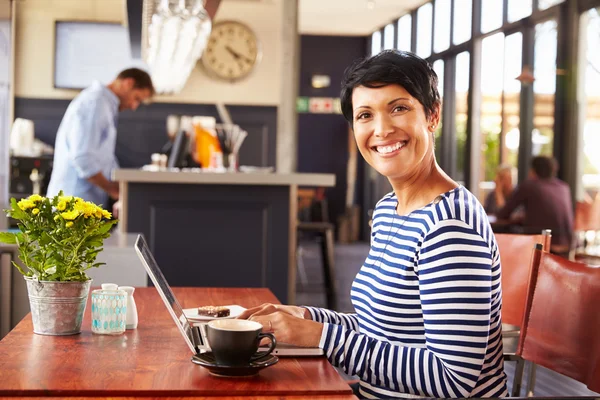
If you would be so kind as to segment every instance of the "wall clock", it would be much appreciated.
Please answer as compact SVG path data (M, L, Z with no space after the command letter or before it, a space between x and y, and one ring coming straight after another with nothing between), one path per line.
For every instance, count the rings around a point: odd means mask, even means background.
M223 80L234 81L242 79L248 76L259 62L261 56L259 43L255 33L246 25L237 21L220 21L214 25L201 60L204 67L210 75Z

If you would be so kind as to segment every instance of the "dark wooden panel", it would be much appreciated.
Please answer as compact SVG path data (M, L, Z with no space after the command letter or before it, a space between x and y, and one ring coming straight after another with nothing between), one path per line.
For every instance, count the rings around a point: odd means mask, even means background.
M283 358L275 365L263 370L255 377L230 379L211 376L206 369L189 362L192 355L154 288L137 288L135 294L139 318L138 328L116 336L92 334L89 302L83 321L81 334L70 336L43 336L32 333L32 319L28 316L0 342L0 396L55 396L62 399L71 396L109 397L126 396L150 398L200 396L282 396L293 395L309 397L351 394L351 389L324 357ZM238 304L245 307L257 306L265 302L278 302L274 295L266 289L175 288L174 293L185 308L216 304Z
M146 236L155 257L167 279L174 286L186 286L269 287L283 303L287 301L289 236L289 186L200 185L129 183L128 232L142 232Z
M151 247L157 256L157 261L162 265L171 265L170 269L164 271L166 277L173 286L236 287L266 287L268 242L267 237L269 210L267 203L241 200L235 202L185 201L152 202L150 222ZM240 254L247 260L252 260L248 269L244 263L240 263ZM179 224L174 232L173 221L185 221L185 224Z
M215 105L199 104L154 103L140 106L136 112L128 111L120 113L116 154L122 168L137 168L149 163L151 154L160 151L167 140L166 127L166 119L168 114L213 116L220 122ZM238 124L249 133L240 151L240 165L275 166L275 153L277 108L268 106L228 106L233 122ZM34 120L36 137L44 142L53 146L61 120L70 102L70 100L15 98L15 116Z
M298 117L298 172L334 173L336 177L336 187L326 189L331 222L337 225L337 218L345 212L345 200L347 184L348 136L348 125L342 115L334 114L315 114L301 113ZM340 85L345 69L355 61L365 56L367 39L363 37L346 37L301 35L301 66L299 92L301 96L338 98L340 93ZM311 81L314 74L331 76L331 85L326 88L313 88ZM357 188L354 203L362 207L362 174L357 174ZM361 212L366 213L364 206Z

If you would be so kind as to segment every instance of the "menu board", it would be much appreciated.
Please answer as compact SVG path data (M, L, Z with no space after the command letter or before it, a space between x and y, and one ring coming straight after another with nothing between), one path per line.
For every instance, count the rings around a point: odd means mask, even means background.
M89 86L95 79L104 84L111 82L119 72L127 68L134 67L149 70L143 60L131 58L129 34L126 27L118 23L85 22L57 21L55 27L55 52L54 75L54 87L69 89L82 89Z

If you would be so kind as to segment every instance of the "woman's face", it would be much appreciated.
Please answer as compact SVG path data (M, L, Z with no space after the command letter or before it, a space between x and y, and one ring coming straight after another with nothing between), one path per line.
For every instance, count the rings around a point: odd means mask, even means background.
M377 88L371 88L360 86L354 89L352 95L354 135L359 149L365 160L377 171L390 179L402 180L416 175L421 171L429 168L434 158L432 133L439 122L439 106L428 121L423 105L400 85L392 84Z

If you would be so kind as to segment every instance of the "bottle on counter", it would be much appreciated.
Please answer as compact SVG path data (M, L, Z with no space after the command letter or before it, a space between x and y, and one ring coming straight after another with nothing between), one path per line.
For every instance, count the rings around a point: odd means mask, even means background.
M131 286L119 286L118 289L123 291L127 293L127 298L126 321L126 329L136 329L138 324L138 316L136 304L133 295L135 288Z

